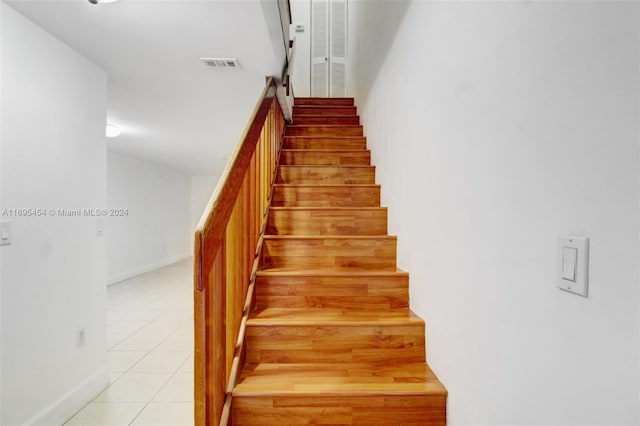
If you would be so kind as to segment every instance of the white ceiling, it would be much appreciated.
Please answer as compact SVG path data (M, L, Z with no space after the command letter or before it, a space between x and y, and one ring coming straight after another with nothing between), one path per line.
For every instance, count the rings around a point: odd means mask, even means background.
M260 0L154 0L121 0L115 3L92 5L86 0L4 0L12 7L107 71L109 99L107 121L122 127L123 133L118 139L108 139L109 149L169 166L193 175L220 175L225 165L225 159L234 149L265 83L265 77L278 69ZM237 57L242 69L209 68L199 61L200 57Z

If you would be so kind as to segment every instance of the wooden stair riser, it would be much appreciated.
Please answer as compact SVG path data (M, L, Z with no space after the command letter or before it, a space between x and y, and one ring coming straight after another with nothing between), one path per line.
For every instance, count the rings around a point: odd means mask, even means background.
M272 235L387 235L387 209L382 207L376 208L335 208L331 209L315 208L281 208L273 207L270 212L267 227L267 234Z
M304 401L307 397L320 395L321 387L331 390L330 395L344 395L347 391L353 396L370 395L373 390L385 395L392 393L402 396L417 395L445 395L446 391L433 372L424 362L395 364L323 363L247 363L244 371L242 384L233 391L233 396L263 396L265 390L264 385L271 383L277 378L280 386L274 394L291 396L292 391L298 391L299 401ZM353 390L353 384L365 385L359 391Z
M250 319L247 325L247 362L252 363L403 363L425 362L424 324L418 323L402 325L315 325L253 325Z
M294 116L293 121L293 125L349 125L347 126L355 125L359 125L360 121L358 116Z
M334 151L322 150L282 150L280 158L280 165L370 165L371 159L370 151L361 150L351 151L338 150Z
M311 115L316 116L357 116L357 108L354 106L293 106L293 115L294 119L300 116L307 116Z
M272 202L272 206L293 207L373 207L380 206L380 185L333 185L323 186L313 185L275 185Z
M236 425L270 426L319 424L326 425L345 425L382 426L396 425L411 426L446 426L446 395L405 395L401 396L381 395L358 396L317 394L297 397L292 395L270 396L271 395L249 397L241 396L234 396L232 423Z
M245 371L245 380L233 393L234 400L233 419L234 424L270 425L297 424L421 425L440 426L446 425L446 391L425 363L393 365L353 364L333 363L329 364L248 364ZM265 392L265 385L273 390Z
M342 126L336 125L291 125L286 127L285 132L285 136L317 136L336 137L363 136L363 128L359 125L346 125Z
M375 184L375 166L279 166L276 179L276 183L283 184Z
M334 268L339 269L352 268L368 270L374 269L385 271L396 269L396 238L387 236L375 237L349 237L345 238L325 237L296 237L290 238L265 236L262 251L262 269L281 268L294 268L302 270Z
M258 275L256 281L256 308L288 308L293 309L316 308L327 308L370 311L408 308L408 274L396 273L382 276L352 275L342 276L318 275L309 276L289 275Z
M294 102L295 106L354 106L354 98L301 98L297 97Z
M295 136L293 137L285 137L284 142L283 149L304 150L366 150L366 137L321 137Z

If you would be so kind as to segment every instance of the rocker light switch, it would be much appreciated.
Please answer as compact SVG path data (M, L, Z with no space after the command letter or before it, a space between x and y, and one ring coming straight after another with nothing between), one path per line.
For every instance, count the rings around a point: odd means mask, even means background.
M588 270L589 242L588 238L582 237L561 237L559 241L560 253L558 279L557 285L560 289L586 297L588 297Z
M576 272L577 252L579 251L573 247L563 247L562 266L562 279L575 282Z

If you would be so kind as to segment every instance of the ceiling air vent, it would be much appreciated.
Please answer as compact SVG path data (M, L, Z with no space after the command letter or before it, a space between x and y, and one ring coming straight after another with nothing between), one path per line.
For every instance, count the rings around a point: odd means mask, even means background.
M208 67L225 68L241 68L237 58L200 58Z

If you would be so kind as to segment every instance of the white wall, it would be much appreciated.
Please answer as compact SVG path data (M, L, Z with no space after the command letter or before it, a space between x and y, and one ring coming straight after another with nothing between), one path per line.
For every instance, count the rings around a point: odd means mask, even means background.
M0 178L2 175L2 132L1 132L3 120L2 107L2 66L0 66ZM0 248L0 345L2 340L1 334L2 326L2 278L2 248ZM3 399L2 394L2 351L0 347L0 421L2 418L2 403ZM2 12L4 9L0 3L0 36L1 37L3 25ZM0 210L2 207L2 183L0 180ZM2 40L0 39L0 62L2 58Z
M191 238L191 242L193 242L193 234L208 203L219 180L219 176L191 176L191 207L190 214L191 219L190 224Z
M3 119L2 108L2 66L0 66L0 178L2 175L2 131L1 133ZM2 250L0 247L0 332L1 334L2 326L2 285ZM0 347L0 421L2 418L2 403L3 399L2 394L2 351ZM0 3L0 35L1 37L3 27L2 22L2 11L4 9ZM0 208L2 208L2 183L0 180ZM0 38L0 61L2 57L2 42ZM0 345L2 338L0 334Z
M190 252L190 180L189 176L169 168L110 151L107 156L107 198L109 209L127 209L127 216L107 218L105 234L107 238L107 275L109 284L115 283L147 271L172 263L189 256Z
M311 0L291 0L290 3L293 23L290 34L291 38L295 36L295 57L292 78L293 90L296 97L310 97L311 55L311 47L310 43L311 27ZM295 32L296 25L304 25L304 32Z
M383 203L390 206L390 232L399 235L399 266L411 272L411 305L426 320L429 363L449 390L449 425L639 425L639 313L638 270L639 194L638 173L639 33L638 2L417 2L397 19L392 17L396 2L351 2L352 34L356 33L357 96L383 192ZM586 299L556 289L559 235L583 235L591 238L590 298ZM390 16L391 25L377 25L380 16ZM389 48L374 41L389 40Z
M97 219L90 217L58 217L48 214L40 217L1 217L12 223L13 245L0 248L1 282L1 386L2 425L39 424L58 424L106 386L109 380L105 349L105 240L96 236ZM106 156L104 132L107 97L106 76L105 72L2 3L1 39L2 43L2 62L1 195L1 209L79 209L104 207L106 199ZM86 331L86 344L78 346L78 332L81 328Z

